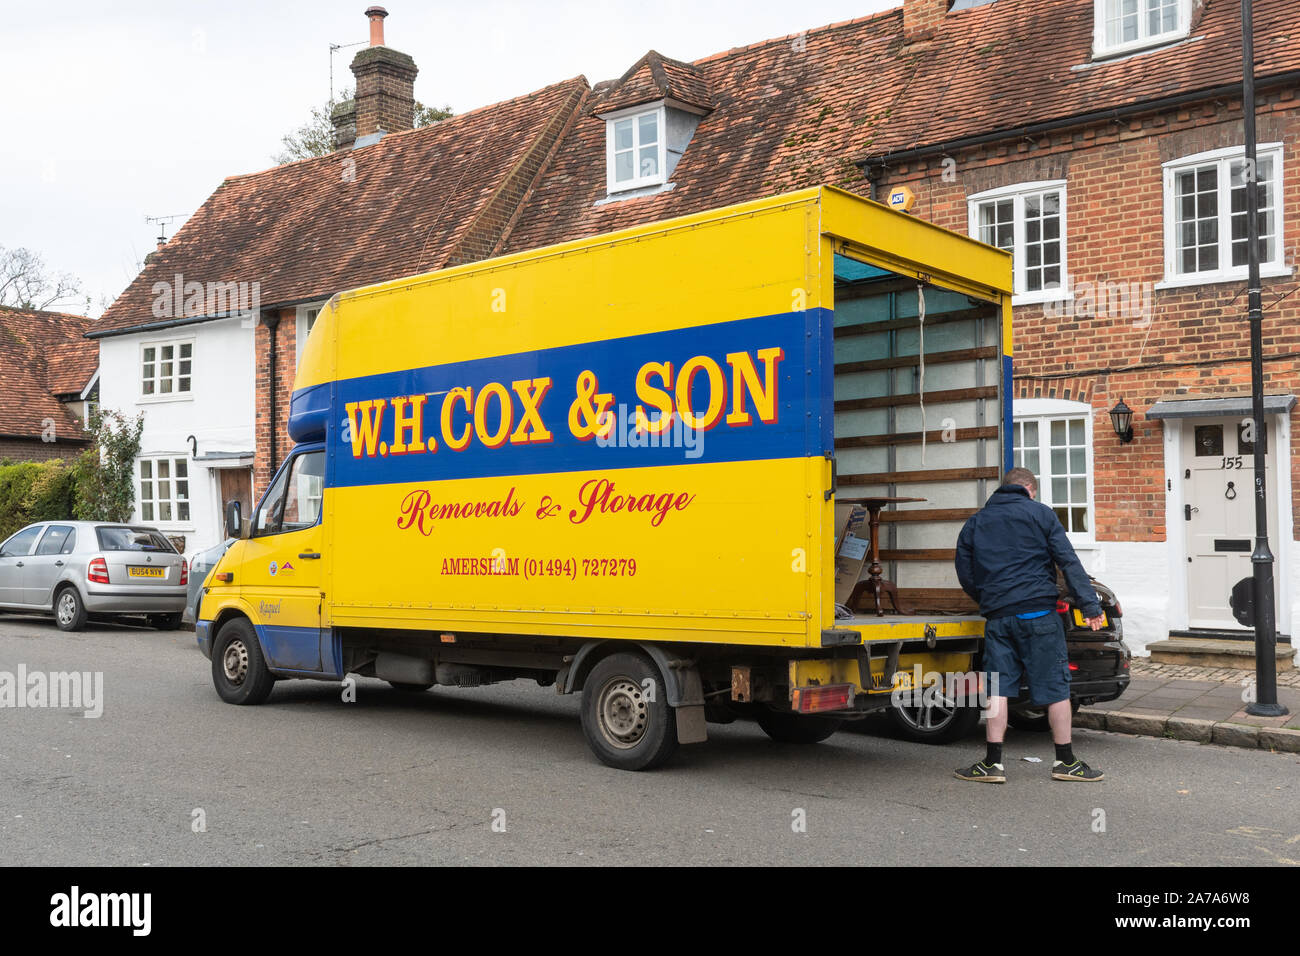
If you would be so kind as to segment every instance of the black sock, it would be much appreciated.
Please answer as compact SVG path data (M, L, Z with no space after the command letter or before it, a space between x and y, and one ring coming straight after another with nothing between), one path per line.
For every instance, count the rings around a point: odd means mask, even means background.
M1075 761L1072 751L1072 743L1055 744L1056 759L1067 765L1073 764Z
M996 764L1002 763L1002 751L1003 747L1002 743L996 743L988 742L986 756L984 763L989 766Z

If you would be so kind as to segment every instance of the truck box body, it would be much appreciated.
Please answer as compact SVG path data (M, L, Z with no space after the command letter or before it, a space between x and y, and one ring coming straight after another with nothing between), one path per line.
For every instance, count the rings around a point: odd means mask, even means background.
M458 635L629 641L797 651L874 642L977 637L983 624L957 585L950 555L963 519L983 504L1009 462L1010 256L839 190L823 187L342 293L322 310L302 352L288 425L299 450L323 449L322 477L296 476L300 501L320 499L313 526L261 536L255 510L253 536L234 545L217 570L237 569L227 585L210 578L199 621L201 641L224 610L248 615L276 673L339 677L347 634L409 632L404 643L437 645ZM913 614L835 616L836 496L925 497L884 511L881 559Z

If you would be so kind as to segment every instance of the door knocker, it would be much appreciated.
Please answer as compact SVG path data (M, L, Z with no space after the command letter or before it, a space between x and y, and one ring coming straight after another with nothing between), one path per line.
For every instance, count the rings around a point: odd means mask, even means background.
M1229 500L1235 499L1237 495L1233 481L1229 481L1227 484L1227 488L1225 492L1225 498Z

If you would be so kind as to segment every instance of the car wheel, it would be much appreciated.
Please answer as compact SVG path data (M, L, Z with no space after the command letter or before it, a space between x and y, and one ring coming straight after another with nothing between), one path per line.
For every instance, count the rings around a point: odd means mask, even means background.
M773 740L780 743L809 744L822 742L838 731L844 723L842 719L824 716L798 714L787 712L764 710L756 714L756 720L761 729Z
M887 712L890 721L903 737L911 741L932 744L945 744L964 738L972 732L979 722L980 707L963 706L941 699L935 702L908 706L891 706Z
M1028 707L1008 709L1008 721L1011 726L1020 730L1036 732L1045 732L1050 731L1050 724L1046 707ZM1077 713L1080 702L1071 700L1072 714Z
M649 769L661 765L675 752L678 743L675 712L666 699L663 679L656 665L645 655L638 653L615 653L596 664L585 680L582 695L581 722L589 747L600 761L614 768L633 771Z
M217 635L211 660L214 685L219 696L226 702L241 705L255 705L266 701L276 680L267 667L253 625L240 617L223 625Z
M83 630L88 615L76 586L67 586L58 592L54 600L53 608L56 625L60 630L72 632Z
M407 693L421 693L429 690L434 684L416 683L405 683L388 681L389 685L396 690Z
M157 629L164 630L176 630L181 626L183 618L183 613L171 613L169 614L159 614L149 615L147 619L149 625Z

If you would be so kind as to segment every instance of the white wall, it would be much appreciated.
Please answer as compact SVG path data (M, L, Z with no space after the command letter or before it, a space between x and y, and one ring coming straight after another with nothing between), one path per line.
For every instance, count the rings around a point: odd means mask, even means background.
M1168 585L1169 544L1162 542L1101 542L1092 550L1078 552L1082 562L1092 576L1115 592L1123 611L1124 639L1135 655L1146 656L1148 644L1169 638L1170 595Z
M253 326L237 318L195 324L159 333L133 334L100 338L100 400L103 407L133 415L141 410L146 414L140 456L165 455L189 459L190 521L153 523L166 532L185 535L187 556L219 542L222 538L215 485L217 471L193 462L188 435L195 435L199 455L216 451L252 451L255 443L255 358ZM191 397L161 400L141 395L141 347L144 342L190 338L194 339ZM140 521L138 502L134 519Z

